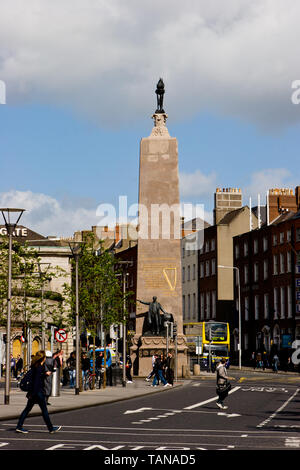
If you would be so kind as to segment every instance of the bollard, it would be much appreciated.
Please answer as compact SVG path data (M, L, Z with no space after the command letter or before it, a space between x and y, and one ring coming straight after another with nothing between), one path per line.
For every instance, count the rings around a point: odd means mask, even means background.
M60 369L54 369L52 376L52 382L51 397L56 397L60 396Z
M189 366L185 365L183 365L182 368L182 377L185 378L190 378L190 373Z
M194 369L193 373L194 371L194 376L199 376L200 374L200 365L198 364L194 364Z

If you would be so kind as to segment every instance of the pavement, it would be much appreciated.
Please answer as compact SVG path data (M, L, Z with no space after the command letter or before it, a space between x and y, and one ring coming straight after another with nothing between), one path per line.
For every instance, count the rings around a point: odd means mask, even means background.
M99 389L83 391L76 395L75 390L64 386L60 386L59 396L49 398L50 405L48 407L49 414L51 414L105 404L129 399L166 391L170 389L182 386L189 381L183 379L173 383L173 387L170 386L166 387L160 385L156 387L151 387L151 382L147 382L144 378L134 378L133 383L127 383L125 387L120 384ZM0 421L18 418L27 403L26 392L21 391L19 388L11 387L10 394L9 404L4 404L4 387L0 387ZM36 416L42 414L38 405L30 412L30 416ZM4 378L0 378L0 382L4 382Z
M151 387L151 382L147 382L144 378L134 378L132 383L127 383L125 387L120 384L99 389L83 391L76 395L75 390L64 386L60 386L59 396L49 398L50 405L48 407L49 414L51 414L105 404L129 399L166 391L172 388L160 385L156 387ZM15 387L11 387L9 404L4 405L4 378L0 378L1 387L0 388L0 421L18 418L27 403L26 393ZM196 379L211 378L215 377L215 373L201 371L199 376L190 376L189 378L181 379L174 383L173 389L190 383ZM246 367L242 367L241 373L246 371L259 372L263 374L269 374L273 372L267 368L265 371ZM300 374L291 372L278 372L278 375L273 373L275 375L296 376L300 379ZM41 414L39 406L35 406L30 413L31 416L36 416ZM238 367L231 366L230 370L239 371Z

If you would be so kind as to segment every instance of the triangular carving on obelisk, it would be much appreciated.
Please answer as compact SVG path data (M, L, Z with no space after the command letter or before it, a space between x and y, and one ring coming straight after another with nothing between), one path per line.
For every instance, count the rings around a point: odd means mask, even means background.
M173 268L164 268L163 271L164 276L169 286L171 291L174 291L176 287L177 279L177 268L175 267L171 267Z

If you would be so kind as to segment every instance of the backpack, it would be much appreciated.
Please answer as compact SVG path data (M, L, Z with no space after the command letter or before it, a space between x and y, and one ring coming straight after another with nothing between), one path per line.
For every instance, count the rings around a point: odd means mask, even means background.
M22 391L27 392L31 391L33 386L33 373L31 368L24 376L21 380L20 383L20 388Z

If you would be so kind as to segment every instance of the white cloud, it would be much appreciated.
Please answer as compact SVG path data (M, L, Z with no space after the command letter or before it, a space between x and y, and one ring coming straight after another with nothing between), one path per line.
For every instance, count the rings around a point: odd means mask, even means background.
M196 170L195 172L191 173L180 173L179 182L180 180L180 196L183 198L192 197L190 198L200 197L205 198L210 195L215 191L216 183L216 174L212 173L208 175L203 174L200 170Z
M12 190L5 193L0 193L0 207L16 207L26 209L19 223L44 236L54 235L59 236L72 236L75 231L90 229L92 225L97 225L100 219L96 215L96 206L94 209L81 207L73 207L63 205L53 197L39 193L34 193L30 191L18 191Z
M294 189L299 183L290 170L283 168L275 168L271 169L266 169L253 173L250 177L249 182L243 190L243 194L244 204L248 204L249 196L252 200L252 205L257 205L257 197L260 193L261 204L265 204L266 195L268 190L274 188L285 188Z
M226 4L217 0L188 0L184 3L178 0L127 1L121 0L52 0L3 0L0 7L0 77L7 85L7 104L23 101L40 101L59 106L67 106L99 122L111 125L140 119L155 109L154 87L159 77L163 75L166 85L165 107L172 119L181 119L208 108L228 115L241 117L266 127L274 127L299 121L299 108L291 103L292 81L300 78L297 52L300 36L298 21L300 14L300 4L292 0L226 0Z

